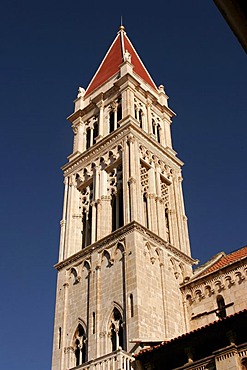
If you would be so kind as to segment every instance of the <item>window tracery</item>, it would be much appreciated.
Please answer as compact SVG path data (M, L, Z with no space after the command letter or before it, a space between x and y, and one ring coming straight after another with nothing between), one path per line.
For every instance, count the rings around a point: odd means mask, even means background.
M143 129L143 121L144 111L144 107L142 103L138 101L137 101L136 97L134 100L134 104L135 118L139 123L140 124L140 128Z
M81 199L82 215L82 225L83 223L82 230L82 248L83 248L91 244L91 232L92 214L92 210L93 190L93 183L92 183L83 189L82 188L80 199Z
M109 133L113 132L115 130L119 127L119 122L122 118L122 107L121 98L117 98L119 99L114 100L109 107Z
M77 366L81 365L86 362L87 350L87 343L85 330L81 324L79 324L74 335L73 344L74 351L75 357L75 366Z
M115 307L114 307L111 318L110 323L110 334L112 346L112 351L114 351L118 349L120 346L123 350L124 348L124 340L123 321L122 316L119 310Z
M152 121L152 133L157 141L160 143L161 143L161 138L160 134L161 126L161 121L159 117L158 117L153 113L151 113Z
M120 164L119 166L115 168L109 173L108 178L108 191L111 196L112 224L112 231L113 231L124 225L123 210L123 197L122 176L122 167Z
M86 150L87 150L93 145L96 143L96 138L98 137L99 131L98 133L99 128L98 123L98 116L93 116L92 118L87 121L85 126L86 140Z

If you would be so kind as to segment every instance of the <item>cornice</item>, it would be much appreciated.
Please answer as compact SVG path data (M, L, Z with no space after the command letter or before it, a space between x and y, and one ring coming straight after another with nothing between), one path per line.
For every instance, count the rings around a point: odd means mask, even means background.
M140 140L141 137L145 138L148 145L152 144L152 151L154 147L156 150L156 155L159 156L161 152L173 162L179 166L183 166L184 163L173 154L169 149L165 148L149 135L144 131L137 126L134 122L134 118L128 117L127 121L124 123L125 119L122 120L122 125L116 130L110 134L105 137L100 141L90 148L79 155L74 159L63 166L62 165L62 169L66 174L70 174L88 160L90 162L96 154L99 156L103 155L105 150L111 146L116 145L126 136L130 133L134 131L138 134Z
M135 221L132 222L118 229L109 235L92 244L73 255L62 261L54 265L54 266L58 271L72 263L77 261L82 258L88 258L92 252L97 250L99 252L106 247L117 243L122 241L125 236L134 231L140 232L144 237L149 238L150 241L154 242L185 262L191 265L196 263L196 260L195 260L176 248L142 225Z
M201 276L197 276L193 277L187 282L183 284L181 284L181 288L187 288L191 287L194 288L194 287L210 281L212 281L216 279L220 276L226 275L233 272L238 271L240 267L241 268L247 265L247 257L244 258L233 262L225 266L207 274Z

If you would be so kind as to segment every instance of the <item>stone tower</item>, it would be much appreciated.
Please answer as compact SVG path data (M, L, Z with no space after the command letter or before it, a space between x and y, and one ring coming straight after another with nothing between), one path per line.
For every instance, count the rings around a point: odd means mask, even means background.
M104 361L110 361L112 369L117 368L116 356L120 356L127 363L140 344L166 340L186 332L187 324L179 284L191 275L191 266L194 261L191 257L182 190L181 162L172 147L170 127L174 113L168 106L168 98L162 85L157 88L127 36L122 25L116 37L86 90L79 88L74 111L69 117L74 133L73 153L68 157L68 163L63 167L65 188L61 232L59 260L56 266L58 272L52 370L67 370L75 367L88 369L93 364L100 369L105 367Z

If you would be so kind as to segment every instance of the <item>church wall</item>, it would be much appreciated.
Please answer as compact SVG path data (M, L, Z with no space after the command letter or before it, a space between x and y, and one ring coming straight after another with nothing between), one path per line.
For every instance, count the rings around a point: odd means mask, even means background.
M226 316L233 314L246 308L247 292L246 265L241 261L228 268L218 271L187 284L183 289L184 300L185 300L191 330L205 325L219 319L219 308L217 302L217 297L222 296L223 299L226 306Z

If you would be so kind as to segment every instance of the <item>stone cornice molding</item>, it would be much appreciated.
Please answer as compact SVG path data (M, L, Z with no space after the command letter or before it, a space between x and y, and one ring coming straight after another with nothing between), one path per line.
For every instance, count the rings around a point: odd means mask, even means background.
M138 127L130 117L122 126L108 135L99 142L89 149L85 151L69 162L61 167L66 176L76 171L77 169L88 165L99 157L104 156L104 152L114 145L122 144L123 138L130 134L136 134L140 145L143 144L147 147L147 149L152 151L159 159L160 155L164 155L170 162L171 160L170 166L172 163L177 166L183 166L183 162L175 156L176 152L173 154L161 145L154 139L149 136L146 132Z
M191 295L192 301L196 301L196 297L206 298L204 297L219 293L223 290L229 289L233 286L238 284L238 285L242 284L245 279L246 268L247 264L239 266L239 264L230 270L228 265L223 269L215 271L215 272L202 277L195 280L189 281L185 283L180 285L181 290L185 296Z
M161 247L168 251L184 262L191 265L196 263L196 260L183 253L183 252L174 247L169 243L165 241L153 232L135 221L132 222L118 229L109 235L105 237L85 248L75 254L60 262L54 265L54 266L58 271L72 263L77 261L82 258L85 259L89 258L93 250L100 252L107 246L109 248L117 243L122 243L125 236L134 231L140 232L145 238L145 239L149 238L149 240L157 244Z

